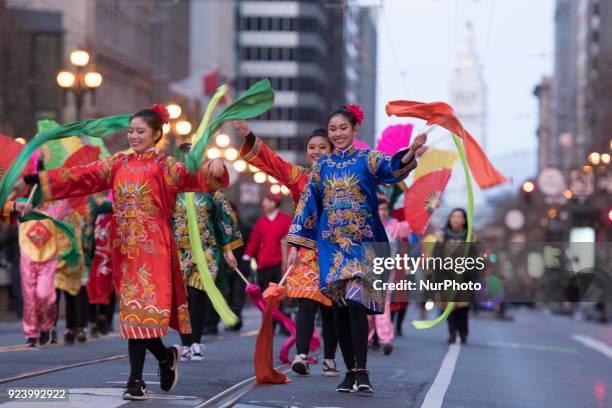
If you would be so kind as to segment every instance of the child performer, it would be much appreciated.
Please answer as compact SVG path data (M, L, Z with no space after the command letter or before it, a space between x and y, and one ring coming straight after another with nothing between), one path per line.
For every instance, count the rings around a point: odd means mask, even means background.
M35 221L28 221L19 223L19 236L21 285L23 300L23 314L22 325L28 347L35 347L38 341L41 346L49 344L56 319L56 292L54 282L54 277L58 263L57 256L61 252L58 248L58 237L61 233L50 219ZM47 203L38 210L54 218L62 218L67 212L67 203L64 200L52 203Z
M309 368L307 356L314 329L316 312L320 307L322 322L324 350L323 372L325 376L339 376L334 359L337 341L333 325L333 314L330 300L321 293L319 279L319 270L316 250L305 247L301 247L298 252L297 264L287 278L287 297L298 298L298 309L296 321L296 342L297 354L292 363L292 370L299 374L305 375L309 374ZM262 171L270 175L286 186L291 193L296 208L299 203L300 197L308 181L310 170L300 166L286 162L250 131L245 122L239 121L234 123L239 134L246 138L240 150L241 157ZM332 146L325 129L315 129L308 139L306 145L306 157L310 164L332 151Z
M225 268L224 259L232 269L238 266L233 250L243 245L242 236L239 229L236 215L222 191L217 191L213 193L195 193L195 203L198 219L198 227L204 251L205 259L210 272L219 290L226 296L229 292L229 284L228 273ZM174 233L177 244L180 263L184 281L187 287L190 320L192 325L192 334L181 334L182 349L181 360L185 361L189 360L200 361L204 358L200 344L205 324L210 332L216 333L219 317L214 308L204 289L204 284L192 255L187 218L185 195L181 193L177 198L174 214ZM180 147L187 154L192 146L186 143Z
M344 379L335 390L342 392L356 391L370 395L373 391L366 368L368 332L367 314L382 314L384 307L384 293L374 290L367 276L374 253L363 249L362 243L387 242L386 234L377 210L376 185L380 183L394 183L402 180L416 167L415 152L426 140L426 135L419 135L409 150L396 153L393 157L376 151L356 149L352 143L364 115L357 105L349 105L333 112L327 119L328 135L335 148L334 152L322 158L313 164L308 184L302 196L287 240L296 245L318 249L322 289L333 301L334 323L344 361L348 370ZM292 247L287 264L294 265L297 259L297 247Z
M368 316L369 328L368 344L373 345L375 338L379 341L384 355L390 355L393 349L392 343L394 338L393 324L391 317L391 305L389 299L385 303L384 314L372 315ZM399 221L390 216L390 203L386 196L378 194L378 212L390 242L405 241L410 231L407 221ZM396 271L392 271L389 281L397 281Z
M62 168L24 177L27 184L37 183L41 185L44 198L48 200L86 195L113 188L114 209L111 227L112 268L120 304L120 327L123 338L127 338L130 363L130 375L123 398L130 400L142 400L147 398L146 389L142 374L147 348L159 362L160 388L168 392L176 385L180 347L164 347L161 337L167 334L169 326L184 334L191 331L185 291L170 221L173 213L177 193L188 191L212 191L228 184L228 174L221 160L207 162L199 173L190 173L184 165L174 158L159 153L154 146L162 138L162 125L170 120L167 109L160 105L139 111L131 117L126 137L134 153L118 153L109 158L82 167ZM23 185L21 180L15 185L19 192Z

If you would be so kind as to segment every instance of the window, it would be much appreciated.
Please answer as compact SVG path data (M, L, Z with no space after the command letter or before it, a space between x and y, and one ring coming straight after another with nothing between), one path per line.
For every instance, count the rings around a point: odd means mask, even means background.
M247 31L297 31L307 33L319 32L323 30L323 27L317 19L308 17L292 18L286 17L282 18L278 17L240 17L240 28Z

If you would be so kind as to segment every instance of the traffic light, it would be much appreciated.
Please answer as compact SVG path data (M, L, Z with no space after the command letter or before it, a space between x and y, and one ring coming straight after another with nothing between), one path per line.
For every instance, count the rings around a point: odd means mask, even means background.
M612 223L612 207L610 210L609 208L607 215L608 221Z
M531 199L533 194L535 190L535 184L533 181L529 180L523 183L521 187L521 192L523 196L523 198L526 204L531 204Z

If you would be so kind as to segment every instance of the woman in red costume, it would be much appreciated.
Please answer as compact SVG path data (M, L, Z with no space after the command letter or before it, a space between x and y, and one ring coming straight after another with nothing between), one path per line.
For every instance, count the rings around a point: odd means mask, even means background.
M112 188L115 202L110 231L113 276L120 303L120 326L122 336L128 339L128 344L131 372L123 398L130 400L142 400L147 398L146 385L141 377L147 349L159 360L160 388L169 392L175 385L178 378L177 366L180 359L178 347L165 347L161 339L170 327L182 333L191 333L186 296L171 226L171 221L177 193L192 191L210 192L228 184L228 175L222 161L207 162L198 173L190 173L182 163L157 151L155 146L162 136L162 125L168 122L169 114L164 106L155 105L151 108L139 111L131 117L126 137L134 153L118 153L109 158L82 167L62 168L24 177L25 184L39 183L46 201L86 195ZM16 187L23 185L21 180Z

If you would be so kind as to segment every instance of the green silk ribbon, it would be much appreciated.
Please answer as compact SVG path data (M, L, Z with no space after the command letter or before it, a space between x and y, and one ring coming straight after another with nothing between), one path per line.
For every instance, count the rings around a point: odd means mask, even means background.
M238 322L238 318L229 307L224 297L215 284L214 280L211 275L202 245L195 205L195 193L188 191L185 195L185 203L191 252L193 259L196 264L205 291L210 299L213 306L226 326L233 326ZM213 111L216 106L227 90L227 86L222 86L217 91L211 100L207 108L204 116L196 132L191 138L194 145L202 138ZM206 146L205 145L202 154L204 154ZM209 143L212 134L209 134Z
M469 169L465 152L463 145L462 139L454 134L451 134L461 160L466 180L468 197L467 216L468 228L466 242L472 242L473 222L473 189ZM429 329L445 321L453 310L455 302L449 301L443 313L435 319L429 320L415 320L411 322L416 329ZM469 249L469 245L466 245L466 256Z

